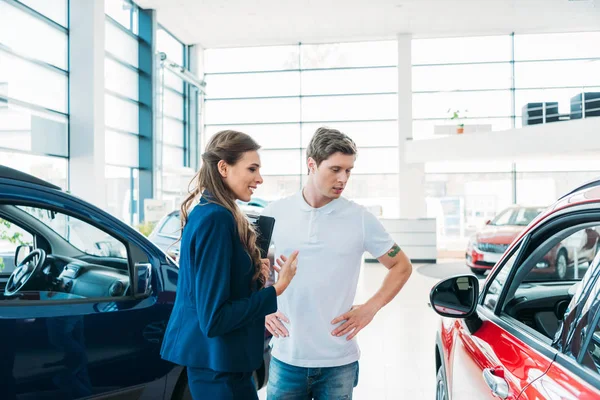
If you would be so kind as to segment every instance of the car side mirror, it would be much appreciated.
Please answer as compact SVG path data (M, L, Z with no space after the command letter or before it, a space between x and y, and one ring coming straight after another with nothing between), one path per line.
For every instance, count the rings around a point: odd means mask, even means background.
M446 279L434 286L430 293L430 302L435 312L440 315L445 317L460 318L465 318L470 316L474 313L476 309L479 290L479 281L474 275L463 275Z
M21 264L22 261L30 254L33 249L32 246L28 245L19 245L16 249L14 259L15 268L16 267Z
M151 284L152 272L152 267L150 263L136 263L134 267L133 280L133 296L136 298L143 298L147 297L151 294L152 290Z

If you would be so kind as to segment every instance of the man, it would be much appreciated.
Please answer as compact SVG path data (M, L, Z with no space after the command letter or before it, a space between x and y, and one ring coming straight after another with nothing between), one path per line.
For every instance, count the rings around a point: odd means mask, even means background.
M358 363L360 352L355 337L369 323L380 309L394 298L406 282L412 271L411 263L374 215L361 206L341 196L350 176L357 154L355 143L346 135L334 129L318 128L307 149L308 179L302 191L290 197L271 203L262 214L274 217L276 221L273 236L279 266L292 250L299 250L297 274L285 293L278 298L278 312L267 316L266 327L274 335L272 356L267 393L269 400L287 399L350 399L358 380ZM365 304L353 306L363 254L366 250L389 270L381 287Z

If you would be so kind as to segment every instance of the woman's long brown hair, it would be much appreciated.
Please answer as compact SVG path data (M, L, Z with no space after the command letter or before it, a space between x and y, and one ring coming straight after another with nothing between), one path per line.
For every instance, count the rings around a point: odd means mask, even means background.
M188 214L194 203L205 190L211 195L207 200L225 207L233 214L241 242L249 255L255 267L255 272L253 276L253 282L258 281L260 288L264 287L265 280L261 270L261 260L260 251L256 244L257 237L256 233L237 204L234 194L224 181L218 169L218 163L222 160L230 165L234 165L242 158L243 154L249 151L257 151L261 147L248 135L240 132L229 130L216 133L211 139L202 155L202 166L189 184L194 187L189 190L189 195L183 202L181 206L181 228L182 234L188 219Z

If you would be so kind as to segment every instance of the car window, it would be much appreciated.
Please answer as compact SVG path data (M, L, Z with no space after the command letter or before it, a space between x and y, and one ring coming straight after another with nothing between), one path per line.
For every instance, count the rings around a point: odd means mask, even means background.
M506 225L508 225L511 219L513 213L513 209L507 209L497 216L491 223L491 225L501 226Z
M123 244L103 231L91 225L80 220L61 213L34 207L19 206L19 208L26 212L61 236L73 246L88 255L114 257L125 259L127 258L127 252Z
M600 236L598 232L600 225L596 226L588 223L584 225L566 226L560 230L549 233L547 238L538 238L535 242L535 248L528 248L528 255L524 261L518 265L504 301L501 312L504 316L512 318L551 341L560 333L567 309L572 298L576 283L582 279L588 270L593 264L597 254Z
M526 226L534 220L544 209L538 208L519 208L515 214L514 225L522 226Z
M167 219L161 227L158 234L171 237L179 237L181 229L181 224L179 216L175 214L168 217Z
M6 210L11 213L11 219L21 221L21 224L36 232L36 236L45 240L36 240L36 245L43 246L32 250L32 259L23 259L24 263L13 271L8 279L4 296L0 297L0 304L16 300L75 300L106 297L113 298L127 296L130 291L130 274L127 248L122 242L108 233L80 219L62 213L34 207L10 206ZM145 263L149 260L134 260Z
M556 239L560 234L556 235L551 248L537 255L534 266L523 279L524 283L540 281L560 281L581 280L597 254L598 250L600 235L600 225L578 229L564 238Z
M10 274L14 269L14 258L16 249L20 245L33 245L33 236L28 232L17 225L7 220L0 218L0 274Z
M485 296L483 306L489 310L494 311L501 293L506 283L506 281L512 270L519 252L520 245L514 249L512 254L500 268L498 272L491 282Z

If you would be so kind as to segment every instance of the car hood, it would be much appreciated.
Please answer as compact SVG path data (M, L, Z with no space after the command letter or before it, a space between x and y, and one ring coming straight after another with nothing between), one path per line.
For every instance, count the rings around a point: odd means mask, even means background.
M523 226L516 226L512 225L498 226L488 225L476 234L476 241L480 243L505 244L509 244L527 227Z

